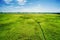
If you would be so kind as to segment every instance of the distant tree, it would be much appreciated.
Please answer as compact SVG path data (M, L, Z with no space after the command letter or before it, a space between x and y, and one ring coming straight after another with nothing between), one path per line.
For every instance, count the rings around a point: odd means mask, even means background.
M60 13L55 13L58 14L60 15Z

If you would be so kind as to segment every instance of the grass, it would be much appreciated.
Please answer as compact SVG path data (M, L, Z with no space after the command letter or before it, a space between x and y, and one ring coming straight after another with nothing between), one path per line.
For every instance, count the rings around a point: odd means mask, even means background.
M23 14L0 14L0 40L60 40L60 14L25 14L21 13ZM45 39L44 37L45 35ZM41 27L41 28L40 29L40 27ZM42 30L41 31L41 29L42 29Z

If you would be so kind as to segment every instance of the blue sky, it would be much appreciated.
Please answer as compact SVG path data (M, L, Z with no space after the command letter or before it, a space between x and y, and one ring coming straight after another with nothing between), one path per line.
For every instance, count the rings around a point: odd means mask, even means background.
M0 0L0 12L60 12L60 0Z

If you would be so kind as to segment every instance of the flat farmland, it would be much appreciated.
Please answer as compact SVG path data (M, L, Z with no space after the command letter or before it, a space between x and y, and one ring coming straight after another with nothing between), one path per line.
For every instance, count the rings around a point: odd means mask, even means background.
M15 13L11 14L7 14L9 13L5 14L7 13L3 14L1 12L0 17L0 40L60 40L60 14L37 14L39 13L34 14L30 13L32 14L28 13L30 14L22 14L24 13L18 14L13 14Z

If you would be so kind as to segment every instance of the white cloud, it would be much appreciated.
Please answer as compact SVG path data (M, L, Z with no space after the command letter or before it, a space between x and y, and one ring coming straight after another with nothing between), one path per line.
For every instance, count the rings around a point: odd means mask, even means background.
M17 0L18 2L18 4L23 5L28 1L26 0Z
M24 5L27 1L28 0L16 0L18 4L20 5ZM5 3L10 4L11 1L15 1L15 0L4 0ZM14 3L15 2L13 2L13 3Z
M5 3L9 4L12 0L4 0Z
M50 7L45 7L39 4L38 5L29 7L19 6L14 7L14 6L11 5L3 8L0 8L1 9L0 12L60 12L60 7L59 9L57 8L52 8L54 7L50 8L52 7L48 8Z

